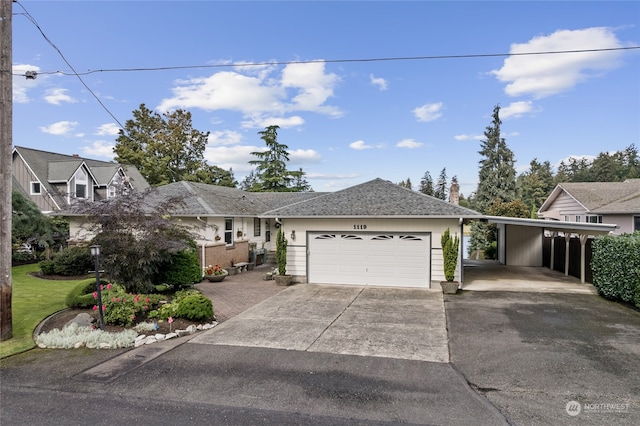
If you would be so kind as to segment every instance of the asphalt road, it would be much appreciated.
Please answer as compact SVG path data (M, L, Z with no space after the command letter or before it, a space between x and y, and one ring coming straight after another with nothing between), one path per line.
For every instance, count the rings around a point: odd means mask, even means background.
M502 292L465 292L460 295L444 297L448 323L451 361L476 389L501 411L512 424L640 425L640 312L594 295ZM580 403L581 412L570 417L566 409L571 400Z
M640 425L640 313L593 295L486 292L465 292L445 298L451 363L242 346L182 343L138 364L133 352L86 350L35 350L3 360L0 366L0 425L166 424L308 424L317 425L350 424L425 424L460 425L523 424ZM131 361L104 375L90 375L96 365L113 365L112 358L132 355ZM580 412L567 413L566 407L572 401L579 402Z

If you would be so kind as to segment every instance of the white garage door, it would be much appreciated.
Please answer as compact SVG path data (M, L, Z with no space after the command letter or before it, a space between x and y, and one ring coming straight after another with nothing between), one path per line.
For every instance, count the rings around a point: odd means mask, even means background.
M429 288L430 280L430 233L351 233L327 232L325 233L310 233L308 248L308 282L313 283L417 287Z

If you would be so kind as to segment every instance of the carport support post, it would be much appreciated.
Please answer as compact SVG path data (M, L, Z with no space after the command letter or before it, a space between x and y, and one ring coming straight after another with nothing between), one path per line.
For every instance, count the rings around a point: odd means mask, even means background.
M565 232L565 276L569 276L569 265L570 257L569 259L570 253L570 245L571 233L569 232Z
M554 271L554 267L555 247L555 237L557 236L557 232L552 232L551 234L551 238L550 257L550 270Z
M588 235L584 234L580 234L579 237L581 245L581 270L580 275L581 273L581 283L585 284L586 266L586 243L588 239Z

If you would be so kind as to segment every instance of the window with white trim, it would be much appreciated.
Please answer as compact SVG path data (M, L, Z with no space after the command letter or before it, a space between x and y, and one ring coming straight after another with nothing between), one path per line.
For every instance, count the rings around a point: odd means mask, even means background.
M602 223L603 218L602 217L601 215L587 215L586 218L586 222L591 223Z
M32 181L31 183L30 181L30 194L33 195L40 195L41 193L41 186L40 182L36 181Z
M87 190L88 184L88 180L86 172L82 169L80 169L76 172L75 179L75 187L74 198L81 198L85 199L90 197Z
M225 227L224 236L225 242L228 246L233 244L233 228L234 230L233 222L233 218L225 218Z
M254 218L254 236L258 237L259 236L261 235L261 219L259 218Z

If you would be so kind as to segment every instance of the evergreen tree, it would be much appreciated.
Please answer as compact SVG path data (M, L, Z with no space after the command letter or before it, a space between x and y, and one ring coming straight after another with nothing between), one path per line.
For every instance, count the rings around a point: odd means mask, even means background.
M406 178L408 179L405 182L404 180L398 183L399 186L409 189L412 189L412 184L410 178Z
M437 184L436 183L435 189L434 196L442 200L447 200L448 193L447 180L446 168L443 168L440 173Z
M534 206L537 207L541 206L553 189L555 184L552 168L549 161L540 163L534 158L530 163L529 170L518 176L517 185L519 195L523 203L530 207Z
M487 127L484 133L486 139L482 143L480 153L483 158L480 161L479 182L474 199L474 209L486 215L492 205L497 202L508 203L516 199L516 175L514 154L507 146L505 139L501 137L501 121L499 117L500 105L495 105L492 116L492 125ZM472 223L471 232L471 238L469 246L470 251L475 250L482 250L486 253L491 253L495 256L495 233L491 227L484 223L477 221Z
M499 117L500 105L494 107L492 125L487 127L484 133L486 139L482 142L479 154L484 158L480 160L479 182L475 198L476 204L475 208L482 213L486 213L491 205L496 201L507 202L513 201L516 197L516 175L514 154L507 146L505 139L501 137L501 121Z
M434 194L434 189L433 180L429 172L430 171L426 171L422 178L420 182L419 188L419 192L424 193L422 194L433 196Z
M267 150L252 152L258 159L249 161L249 164L256 165L256 170L252 177L253 182L247 182L248 186L248 190L263 192L291 192L310 191L311 188L304 177L304 173L301 168L297 171L289 171L286 164L289 160L288 146L277 141L277 132L279 126L273 125L265 128L265 130L258 132L266 145Z

